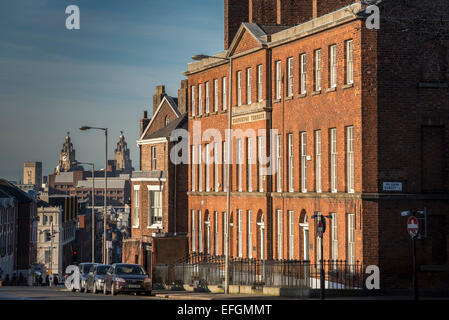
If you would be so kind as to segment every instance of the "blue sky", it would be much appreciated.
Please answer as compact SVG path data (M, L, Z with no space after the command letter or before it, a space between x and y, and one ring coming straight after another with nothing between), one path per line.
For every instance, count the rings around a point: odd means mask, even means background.
M212 54L223 50L223 0L12 0L0 0L0 176L12 180L22 179L23 161L43 161L43 174L50 174L57 164L59 153L67 131L71 133L78 161L94 161L100 169L104 161L104 136L99 132L80 132L79 127L83 125L104 126L109 127L109 158L113 158L113 152L121 130L125 132L134 166L138 170L138 150L135 143L139 128L138 122L145 109L152 113L152 97L156 85L165 84L168 95L176 95L183 72L192 55L200 53ZM81 22L79 30L66 30L65 25L65 7L75 3L80 9Z

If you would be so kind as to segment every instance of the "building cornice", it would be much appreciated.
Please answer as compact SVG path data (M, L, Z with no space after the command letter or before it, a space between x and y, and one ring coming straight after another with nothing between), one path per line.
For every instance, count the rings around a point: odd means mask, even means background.
M137 140L137 146L143 145L152 144L164 143L169 141L167 137L159 137L161 138L145 139L141 140Z
M358 2L298 25L270 35L261 36L267 40L258 47L254 48L236 55L232 55L233 59L241 57L263 49L276 47L299 39L304 38L323 31L360 19L357 13L365 9L366 6ZM188 64L187 70L182 74L188 76L205 71L212 68L226 64L229 62L219 59L210 58ZM220 53L214 56L221 57L230 57L229 54L233 52L228 50ZM236 46L237 35L233 42ZM243 28L243 23L239 30L240 32Z

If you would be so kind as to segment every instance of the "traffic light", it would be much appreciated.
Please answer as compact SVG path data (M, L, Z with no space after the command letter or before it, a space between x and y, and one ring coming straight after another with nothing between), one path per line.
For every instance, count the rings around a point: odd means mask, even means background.
M73 250L72 253L72 262L78 262L78 254L76 250Z

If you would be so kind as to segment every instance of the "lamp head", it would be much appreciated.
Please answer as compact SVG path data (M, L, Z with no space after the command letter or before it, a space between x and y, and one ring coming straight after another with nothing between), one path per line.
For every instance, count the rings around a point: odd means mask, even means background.
M209 58L209 56L203 54L200 54L192 56L192 59L198 61L200 61L204 59Z
M80 130L85 131L90 129L92 128L88 126L84 126L80 128Z

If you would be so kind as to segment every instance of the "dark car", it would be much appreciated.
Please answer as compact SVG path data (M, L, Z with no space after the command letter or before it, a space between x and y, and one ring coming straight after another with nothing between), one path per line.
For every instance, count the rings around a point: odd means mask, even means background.
M97 264L92 266L89 272L86 277L85 286L85 292L91 292L95 294L103 291L104 281L105 276L108 270L111 266L112 265L99 264Z
M111 265L105 277L105 281L103 291L105 295L110 292L114 295L123 292L145 293L145 295L151 295L152 284L151 279L140 265L134 264L128 264L119 263Z
M92 266L96 265L96 263L81 263L77 266L79 267L80 277L79 282L80 280L79 287L80 288L79 290L80 292L84 292L85 288L86 278Z

